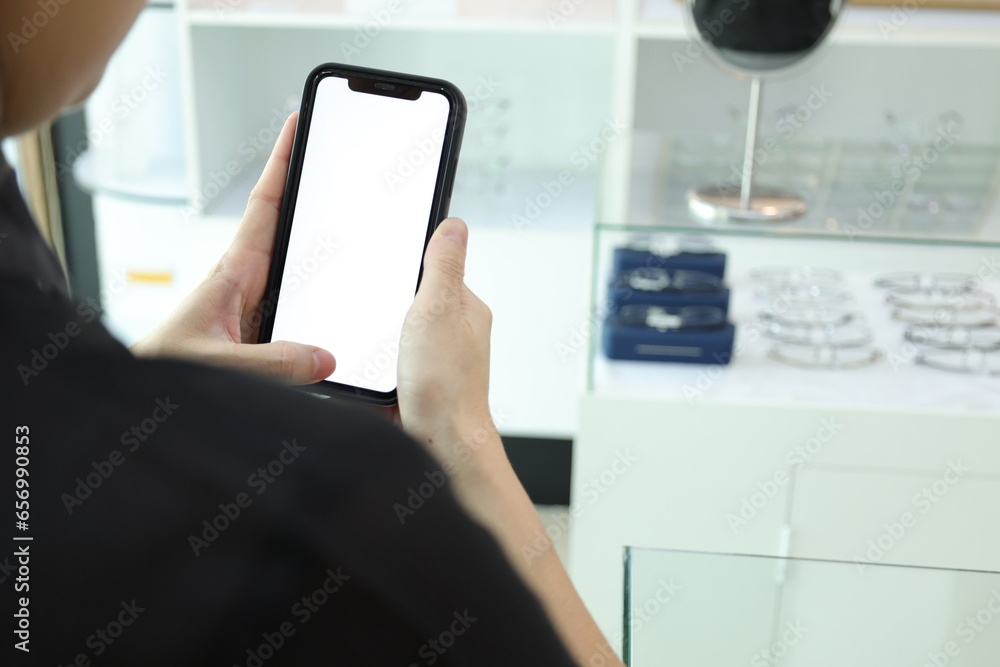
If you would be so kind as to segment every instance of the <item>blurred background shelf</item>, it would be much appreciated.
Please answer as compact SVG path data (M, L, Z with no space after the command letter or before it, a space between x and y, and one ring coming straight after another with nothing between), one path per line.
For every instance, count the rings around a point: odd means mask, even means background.
M679 3L669 0L561 0L394 2L378 0L183 0L149 8L87 108L93 143L85 157L68 153L61 162L78 167L82 182L99 195L98 244L107 277L127 266L131 276L162 276L162 267L174 266L172 286L132 281L147 315L117 328L135 338L173 305L188 276L205 275L216 251L233 232L283 119L298 106L304 77L317 63L333 61L423 73L452 80L465 91L471 109L452 209L473 226L473 258L484 268L475 279L502 323L539 298L539 276L557 292L539 310L533 338L513 329L510 342L494 346L495 400L508 408L510 432L572 436L577 432L578 398L587 373L587 355L562 346L579 340L589 321L591 231L596 221L694 231L702 225L689 219L681 194L692 183L726 177L743 130L746 84L731 78L695 52ZM810 195L814 211L799 223L771 229L712 227L718 236L835 239L879 180L874 168L862 177L844 166L882 150L883 167L902 144L920 139L923 127L948 111L961 115L962 134L952 153L909 188L890 214L865 231L867 240L901 241L944 239L955 245L997 238L999 221L984 215L996 194L996 147L1000 142L1000 13L921 9L896 26L891 7L850 7L815 61L768 86L763 109L763 135L778 137L788 149L763 168L764 176L798 186ZM107 235L130 220L152 236L165 235L157 253L133 255ZM178 217L184 244L168 241L172 223L143 222ZM553 389L522 381L546 367ZM789 131L779 123L805 108L809 117ZM515 257L536 252L536 262L525 275ZM954 165L968 158L956 183L945 183ZM829 99L809 107L815 88L830 92ZM112 323L132 311L109 308ZM137 208L107 203L113 199L130 200ZM477 249L475 238L488 238L488 248ZM932 191L941 185L952 189L939 197ZM209 249L183 254L182 247ZM563 173L572 183L558 188ZM548 419L537 406L549 405Z
M955 245L1000 244L1000 207L996 206L1000 177L1000 148L992 145L948 145L944 153L921 141L861 142L848 139L793 141L774 139L776 148L759 166L758 183L778 183L802 194L810 208L803 217L786 223L772 224L701 222L688 213L686 191L708 183L732 183L740 168L742 147L724 135L666 137L650 132L635 134L628 225L717 234L902 243L946 243ZM934 162L921 169L916 161L926 149L931 151Z
M457 32L508 34L513 37L522 34L575 35L579 34L610 35L614 32L613 18L609 17L605 20L578 20L553 30L558 25L545 18L498 18L469 16L444 19L414 16L395 18L384 26L374 23L379 28L372 27L372 19L319 12L290 14L244 11L222 15L198 9L189 13L190 25L206 27L253 28L285 28L315 30L346 29L352 32L352 40L344 42L345 48L337 49L341 56L350 55L357 47L353 40L359 34L376 37L384 31L400 32L411 31L450 33ZM367 41L361 36L357 43L364 45Z
M616 0L589 0L585 2L567 3L560 0L518 0L514 1L434 0L419 2L403 0L388 2L365 0L293 0L281 1L223 0L192 0L187 3L189 22L199 25L227 25L245 27L368 28L370 33L376 33L382 29L509 32L514 33L565 28L566 32L613 32L619 4Z

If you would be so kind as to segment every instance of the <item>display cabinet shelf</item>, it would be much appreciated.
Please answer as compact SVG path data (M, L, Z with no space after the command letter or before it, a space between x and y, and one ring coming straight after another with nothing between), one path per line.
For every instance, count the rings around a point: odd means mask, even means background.
M358 29L372 37L384 30L482 31L515 33L545 31L554 35L581 32L612 33L615 29L618 4L615 0L594 0L569 4L554 0L535 0L475 2L471 0L441 0L432 2L344 0L325 2L305 0L292 0L285 2L252 2L244 0L189 0L187 20L192 24L243 27L341 28Z
M758 183L776 183L799 192L810 208L804 217L781 223L704 222L689 213L686 194L691 188L711 184L738 184L741 160L740 147L726 137L710 136L669 137L653 132L635 134L629 204L629 226L740 236L765 236L898 243L945 243L951 245L1000 245L1000 207L996 204L1000 182L1000 147L989 145L967 145L942 142L943 151L934 147L932 141L864 142L840 139L826 140L787 141L770 136L762 140L774 147L760 163L756 177Z
M666 400L679 403L817 406L914 411L932 410L954 412L1000 414L1000 378L944 372L916 364L916 348L903 337L908 325L892 318L885 291L874 284L877 277L891 272L943 272L968 274L981 281L981 288L995 297L1000 296L1000 239L916 242L878 237L855 239L832 235L795 235L735 227L724 232L703 227L600 224L595 226L590 350L586 391L597 396ZM703 235L728 256L727 283L731 291L730 318L737 330L733 361L728 366L611 360L606 358L600 348L602 322L609 310L608 289L612 251L633 241L668 243L694 231ZM769 357L777 341L769 337L765 313L781 310L781 301L763 292L764 284L752 278L754 269L802 265L834 269L844 276L840 286L853 296L843 308L859 314L864 325L872 330L872 343L885 357L868 367L848 370L808 369L785 365Z

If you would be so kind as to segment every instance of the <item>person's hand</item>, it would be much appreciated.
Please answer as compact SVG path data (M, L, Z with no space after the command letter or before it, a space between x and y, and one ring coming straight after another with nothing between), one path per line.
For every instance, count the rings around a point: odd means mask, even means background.
M398 414L404 429L430 449L451 477L458 500L470 515L492 533L511 563L543 605L579 665L601 664L622 667L577 593L531 501L506 457L503 445L490 416L488 401L491 311L463 282L469 230L461 219L449 218L440 224L425 251L423 279L403 325L398 364Z
M470 448L487 441L499 443L490 415L488 403L491 314L489 308L464 284L464 276L468 231L466 224L458 218L448 218L441 223L432 237L425 252L422 282L403 324L398 365L398 411L403 428L430 448L446 465L459 466L472 458Z
M285 123L263 172L250 196L245 214L232 244L208 276L165 322L131 347L138 356L164 356L182 358L259 373L293 384L307 384L326 378L334 371L335 361L331 353L318 347L285 341L256 344L261 317L262 306L288 168L297 114L293 114Z

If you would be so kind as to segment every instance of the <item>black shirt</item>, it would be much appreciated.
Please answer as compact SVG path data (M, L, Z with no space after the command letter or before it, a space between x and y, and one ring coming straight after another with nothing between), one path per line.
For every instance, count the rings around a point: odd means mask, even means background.
M440 467L419 445L377 415L324 401L250 376L178 361L137 359L101 326L95 304L69 302L61 272L27 214L11 169L0 159L0 268L0 338L3 454L0 469L4 544L0 548L0 583L6 602L3 612L4 664L263 667L278 665L569 665L573 664L538 603L511 568L491 536L461 510ZM27 625L30 654L16 649L18 625ZM28 475L18 488L16 468L23 465Z

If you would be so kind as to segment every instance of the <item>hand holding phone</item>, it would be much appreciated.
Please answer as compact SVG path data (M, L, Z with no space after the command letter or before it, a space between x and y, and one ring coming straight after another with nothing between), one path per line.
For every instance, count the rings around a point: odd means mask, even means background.
M397 391L396 371L402 324L422 275L422 254L434 229L447 214L466 112L465 101L458 89L445 81L339 65L323 65L314 70L307 79L290 164L265 301L273 306L261 323L260 342L279 339L318 345L334 353L338 366L330 377L311 388L329 395L345 395L381 405L395 404Z
M253 373L296 386L311 383L329 376L334 370L335 360L330 352L314 345L284 341L258 344L262 312L269 309L264 293L280 214L272 202L281 202L285 188L297 114L293 114L285 123L253 192L240 225L229 247L208 275L170 315L130 348L136 356L178 358Z
M448 449L465 441L470 434L479 433L481 443L485 434L493 430L488 404L491 315L490 309L463 283L468 231L464 222L455 217L443 221L426 249L423 280L405 320L400 346L399 381L399 408L402 424L409 433L431 447L443 461L456 462L456 454ZM465 452L464 458L468 459L471 452Z

